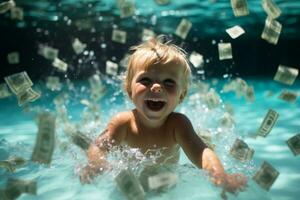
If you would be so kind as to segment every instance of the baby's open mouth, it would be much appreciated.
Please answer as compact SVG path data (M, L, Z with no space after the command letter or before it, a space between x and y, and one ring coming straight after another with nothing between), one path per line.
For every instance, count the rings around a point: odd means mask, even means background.
M166 103L165 101L159 100L145 100L145 102L148 108L153 111L158 111L162 109Z

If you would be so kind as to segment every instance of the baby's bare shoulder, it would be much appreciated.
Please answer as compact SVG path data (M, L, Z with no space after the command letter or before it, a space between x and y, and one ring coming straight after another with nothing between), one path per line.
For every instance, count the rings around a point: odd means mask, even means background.
M169 117L169 121L172 123L176 123L179 127L181 124L182 123L189 123L190 121L187 116L181 113L176 112L172 112L174 113L171 113Z

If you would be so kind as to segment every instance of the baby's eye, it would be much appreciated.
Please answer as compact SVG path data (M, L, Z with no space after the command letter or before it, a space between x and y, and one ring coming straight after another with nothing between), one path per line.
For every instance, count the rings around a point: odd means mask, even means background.
M165 86L170 87L172 87L176 85L176 82L174 80L170 79L165 79L167 80L163 80L165 81L163 82Z
M147 77L143 77L145 78L141 78L138 82L144 85L149 85L151 83L151 79Z

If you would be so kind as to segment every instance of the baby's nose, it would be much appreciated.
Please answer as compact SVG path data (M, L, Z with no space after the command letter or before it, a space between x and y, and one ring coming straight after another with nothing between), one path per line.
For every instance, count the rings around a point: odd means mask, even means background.
M156 83L154 83L151 88L151 91L157 93L158 93L162 92L162 88L160 84Z

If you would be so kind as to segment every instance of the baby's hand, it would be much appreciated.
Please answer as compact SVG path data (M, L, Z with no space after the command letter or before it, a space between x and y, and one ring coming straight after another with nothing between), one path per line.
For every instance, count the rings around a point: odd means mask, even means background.
M90 165L88 165L84 167L79 175L80 182L83 184L90 183L91 183L94 177L101 174L110 169L111 169L111 166L107 165L106 165L102 167L94 167L89 164Z
M247 183L247 177L245 175L241 174L225 174L225 180L223 186L225 190L229 192L234 193L239 190L241 191L246 187Z

